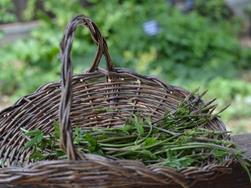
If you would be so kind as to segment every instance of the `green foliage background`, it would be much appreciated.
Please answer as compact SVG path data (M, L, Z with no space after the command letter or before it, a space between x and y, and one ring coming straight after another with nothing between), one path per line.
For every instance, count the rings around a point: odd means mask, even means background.
M23 15L23 19L30 20L34 17L39 20L40 25L36 30L32 31L31 36L24 40L20 40L10 45L6 46L0 50L0 95L10 95L14 100L33 91L43 83L60 80L59 43L66 25L72 17L78 14L84 14L89 16L96 22L103 34L107 39L113 61L116 66L130 68L142 74L149 74L154 75L173 84L177 84L190 90L200 87L203 90L209 88L209 97L217 97L220 105L233 104L227 112L224 118L228 120L234 117L251 116L251 110L247 110L250 105L245 102L246 98L251 96L251 84L244 80L240 79L240 73L251 68L251 50L241 46L238 37L242 21L232 16L230 11L226 7L223 0L205 1L197 0L195 4L195 10L189 13L184 13L170 6L166 0L159 0L155 1L149 0L132 0L128 1L120 0L89 0L88 5L78 0L59 0L43 1L44 11L40 11L36 9L37 0L28 0L28 6ZM79 28L74 43L74 48L72 53L75 72L82 72L90 66L96 48L90 38L87 30ZM143 24L150 20L156 20L160 26L161 30L157 36L149 36L144 33ZM1 21L16 21L10 12L13 6L6 1L1 1L0 7L6 7L0 9ZM237 108L246 108L245 112L240 112ZM53 19L49 15L53 15Z

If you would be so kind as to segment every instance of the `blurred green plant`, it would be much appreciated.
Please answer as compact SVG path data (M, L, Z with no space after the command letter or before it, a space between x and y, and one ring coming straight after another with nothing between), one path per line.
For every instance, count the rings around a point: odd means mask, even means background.
M131 68L143 74L152 74L161 78L186 87L202 85L208 86L214 96L220 98L223 102L229 102L238 92L242 97L250 94L247 88L251 84L229 80L238 77L238 69L251 68L251 50L240 46L238 38L240 22L233 18L221 0L213 1L207 1L197 0L194 12L184 14L175 8L169 6L166 0L151 1L132 0L128 1L112 0L107 1L103 0L59 0L43 1L43 11L37 9L38 0L29 0L24 15L24 19L29 20L33 18L38 18L40 25L36 30L32 31L31 36L25 40L21 40L0 50L0 66L1 70L0 79L0 94L11 95L16 98L31 92L43 83L59 80L60 76L59 43L66 25L72 17L78 14L84 14L90 16L96 22L103 34L107 39L113 61L117 66ZM82 71L90 66L96 48L90 38L87 30L79 29L76 34L72 53L75 70ZM160 29L158 34L152 36L146 35L143 24L151 20L156 21Z
M214 21L223 21L227 19L232 18L233 14L231 11L231 10L226 4L225 0L217 0L209 1L205 2L204 0L195 0L195 8L198 13L203 16L205 16L213 20Z
M13 12L15 8L13 2L9 0L1 0L0 3L0 24L1 22L3 23L12 22L16 21L16 16Z

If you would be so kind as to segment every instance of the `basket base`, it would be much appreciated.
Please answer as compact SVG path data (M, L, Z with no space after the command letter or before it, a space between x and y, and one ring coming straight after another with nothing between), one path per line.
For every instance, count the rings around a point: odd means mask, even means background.
M233 168L232 173L230 174L223 175L213 180L203 181L198 182L191 187L192 188L223 188L221 187L230 188L249 188L251 187L251 183L246 172L243 170L241 166L237 164ZM59 188L68 187L85 188L85 186L83 185L76 186L72 185L64 185L60 186L52 185L45 185L41 186L37 185L27 185L23 186L15 185L0 185L0 188ZM143 185L145 186L139 185L132 185L126 187L135 188L157 188L155 187L162 188L166 188L166 185L162 186L149 186ZM168 188L183 188L179 186L170 186L169 184ZM110 188L120 187L118 184L117 186L112 187Z

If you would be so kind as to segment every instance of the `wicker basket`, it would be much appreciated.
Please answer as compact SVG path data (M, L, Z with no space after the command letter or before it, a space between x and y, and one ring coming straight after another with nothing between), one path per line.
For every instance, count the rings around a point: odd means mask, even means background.
M75 148L72 141L72 127L81 126L82 128L89 127L104 127L121 126L134 113L139 113L151 117L153 122L160 120L166 111L172 111L176 109L179 102L188 97L201 103L200 97L197 98L184 89L166 84L156 78L143 76L124 69L118 69L113 67L106 42L95 24L90 18L81 15L76 17L71 21L66 29L61 43L62 77L62 83L52 83L42 86L35 92L20 99L12 106L0 112L0 159L5 165L0 171L0 184L23 185L31 185L69 187L145 187L168 186L189 187L199 180L210 180L231 171L230 165L232 161L227 161L225 166L210 165L200 168L189 168L178 171L170 168L150 168L138 161L126 160L114 160L95 155L79 153ZM69 160L43 161L32 164L28 161L32 150L22 147L26 141L19 128L30 130L37 128L49 133L53 131L53 121L60 121L61 137L61 147L67 154ZM72 75L71 51L74 33L78 25L84 25L89 29L93 40L98 48L92 67L84 74ZM205 126L215 130L226 130L224 125L217 117ZM107 70L98 68L103 55L105 56ZM98 110L107 107L112 108L110 112L103 112Z

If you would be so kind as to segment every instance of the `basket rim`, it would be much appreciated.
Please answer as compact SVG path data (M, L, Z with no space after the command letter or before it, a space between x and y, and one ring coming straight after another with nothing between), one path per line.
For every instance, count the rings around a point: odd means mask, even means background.
M124 181L129 180L126 178L132 178L132 184L143 184L146 176L148 180L147 184L150 180L152 185L178 185L184 188L188 188L199 181L209 181L226 174L230 174L232 171L232 167L237 164L235 160L226 160L224 165L210 164L203 167L189 167L178 170L170 167L148 167L139 161L131 160L117 159L115 160L93 154L85 154L85 160L60 160L40 161L21 167L8 167L0 169L0 184L22 185L29 184L44 185L42 184L58 185L72 182L77 177L73 174L82 173L91 169L84 169L84 167L92 166L92 168L112 170L119 176L124 176ZM64 181L60 177L60 182L53 182L55 177L59 172L66 172L71 178ZM113 182L113 179L107 177L106 183ZM27 181L32 178L32 181ZM97 181L95 185L98 185Z

